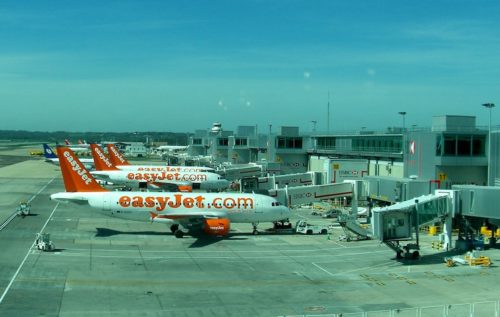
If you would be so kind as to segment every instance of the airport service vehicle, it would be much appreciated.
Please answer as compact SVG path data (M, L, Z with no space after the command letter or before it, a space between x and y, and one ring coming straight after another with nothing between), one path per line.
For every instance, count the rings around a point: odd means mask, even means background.
M35 245L36 246L38 250L45 251L50 251L54 250L54 245L52 241L50 239L50 234L48 233L41 233L43 234L38 233L36 236Z
M117 168L121 170L135 170L149 172L160 172L164 171L171 172L212 172L215 170L209 167L187 166L146 165L131 165L125 158L122 153L118 150L114 144L107 144L108 155L111 162Z
M16 209L16 211L18 216L22 216L23 218L28 215L29 215L31 211L31 207L30 203L26 202L21 202Z
M342 214L342 210L341 209L333 208L323 213L322 216L324 218L335 218Z
M298 220L296 224L296 232L299 233L311 235L312 234L327 234L329 231L329 226L327 225L311 224L304 220Z
M211 172L191 172L169 171L156 171L134 170L121 170L114 166L108 157L104 153L101 147L95 144L91 144L91 151L94 158L96 170L91 173L99 178L110 181L114 183L146 183L154 186L158 188L168 188L173 186L180 191L192 191L192 189L200 189L210 191L220 191L228 188L230 183L219 175Z
M108 216L141 221L148 221L168 224L176 237L181 238L184 234L183 228L191 232L200 231L209 235L224 236L229 233L231 223L251 223L253 227L253 232L257 234L257 225L262 222L276 222L288 220L291 214L290 210L271 197L252 193L211 193L177 192L173 193L165 192L112 192L100 186L92 175L82 164L69 148L59 147L57 151L60 158L60 166L66 191L52 194L49 199L61 202L71 202L79 204L87 204L91 207Z

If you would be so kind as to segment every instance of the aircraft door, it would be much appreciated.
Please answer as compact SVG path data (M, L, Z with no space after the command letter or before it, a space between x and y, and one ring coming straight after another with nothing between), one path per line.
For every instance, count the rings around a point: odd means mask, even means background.
M263 209L263 202L261 201L261 197L257 196L255 196L254 209L254 214L262 214L264 212Z

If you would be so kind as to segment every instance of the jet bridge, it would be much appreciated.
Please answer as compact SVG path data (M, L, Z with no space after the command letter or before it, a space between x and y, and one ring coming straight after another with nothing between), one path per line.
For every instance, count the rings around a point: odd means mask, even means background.
M218 173L226 179L232 181L240 179L246 177L258 177L262 175L263 171L263 167L259 165L253 164L243 164L239 165L230 165L229 167L225 167L216 171Z
M426 195L418 197L386 207L373 209L372 225L373 235L396 252L398 258L405 257L417 258L419 255L419 228L426 225L436 222L443 222L444 241L443 246L447 251L452 247L451 242L451 226L458 195L456 191L448 190L436 190L434 194ZM402 241L413 241L414 239L417 243L409 243L403 246L399 243Z
M304 173L300 173L279 175L270 175L263 177L258 177L258 189L262 189L271 190L276 188L293 187L318 184L317 180L320 176L319 173L313 172L308 172Z
M302 204L306 204L319 201L341 197L348 197L353 196L353 185L350 183L335 183L337 184L315 185L307 186L287 187L280 189L269 190L270 196L275 197L280 202L288 206L293 206Z

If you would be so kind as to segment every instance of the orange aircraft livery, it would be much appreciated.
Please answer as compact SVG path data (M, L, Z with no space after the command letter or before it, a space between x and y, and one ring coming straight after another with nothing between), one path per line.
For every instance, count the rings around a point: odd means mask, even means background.
M226 197L224 198L215 196L212 198L210 203L205 203L206 196L200 195L194 197L192 196L183 197L183 194L176 194L172 196L132 196L124 195L119 197L118 202L119 205L124 208L130 207L141 208L143 207L152 208L156 206L156 211L163 211L167 206L172 209L181 208L211 208L220 209L224 208L229 209L233 209L237 208L244 209L254 209L254 200L250 197Z
M207 174L191 174L171 173L163 171L164 172L156 173L129 172L127 175L127 179L131 180L142 181L151 181L153 182L165 180L172 181L189 181L194 182L207 181Z

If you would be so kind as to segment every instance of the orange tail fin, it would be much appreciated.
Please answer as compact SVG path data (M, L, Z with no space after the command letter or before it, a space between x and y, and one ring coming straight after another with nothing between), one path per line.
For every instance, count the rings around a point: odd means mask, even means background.
M95 167L97 171L105 171L118 170L111 162L108 157L104 154L104 152L101 147L96 144L92 144L90 145Z
M57 147L57 153L59 158L59 162L65 187L67 192L102 192L107 190L100 186L93 177L83 165L76 156L73 151L66 147Z
M129 163L115 146L114 144L107 144L108 153L111 161L113 165L130 165L130 163Z

